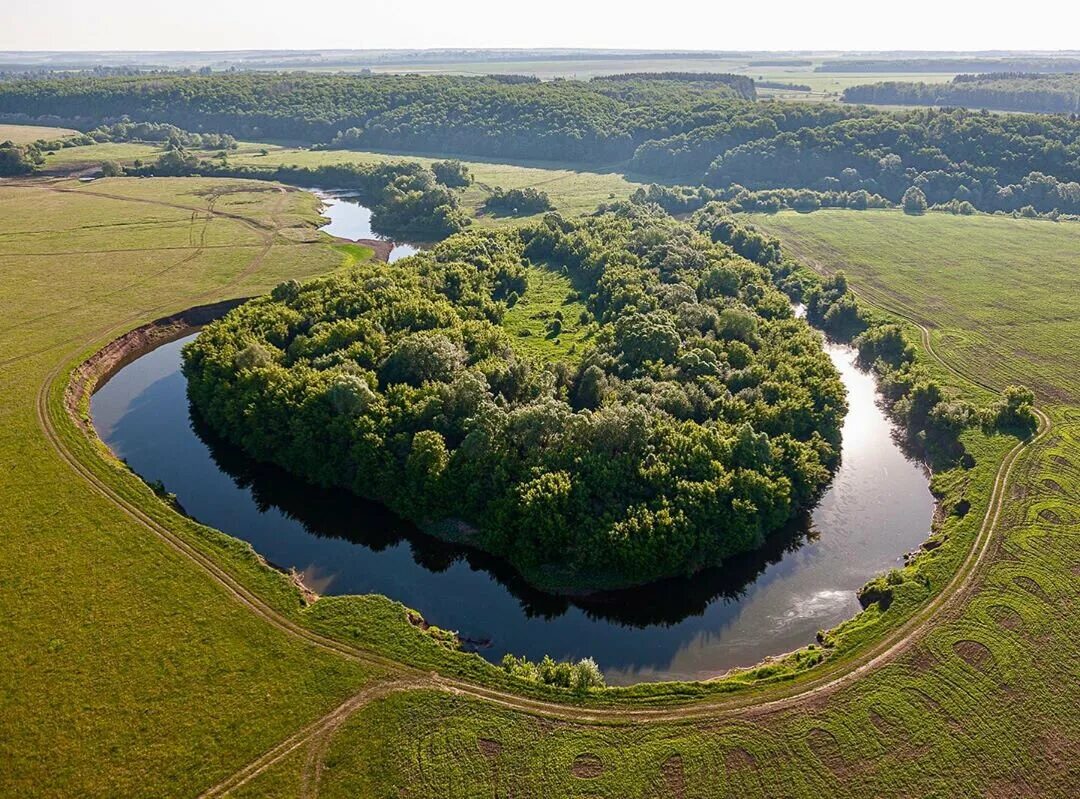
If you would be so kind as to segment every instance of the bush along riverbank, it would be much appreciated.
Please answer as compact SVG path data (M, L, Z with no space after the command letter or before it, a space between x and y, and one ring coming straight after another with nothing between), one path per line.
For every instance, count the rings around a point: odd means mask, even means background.
M272 461L319 485L338 485L382 501L437 533L506 557L531 583L550 589L580 591L636 584L697 570L760 545L765 535L814 502L836 464L845 403L842 385L818 338L771 284L769 272L657 210L629 205L574 223L550 213L541 223L510 231L461 234L396 265L364 265L304 284L286 283L213 324L184 353L191 400L212 427L259 459ZM588 351L575 363L519 353L501 323L508 305L529 294L529 269L552 269L566 277L590 334Z

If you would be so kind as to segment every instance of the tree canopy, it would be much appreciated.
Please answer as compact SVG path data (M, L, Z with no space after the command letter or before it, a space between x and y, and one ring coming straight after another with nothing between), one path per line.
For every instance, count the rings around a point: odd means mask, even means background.
M286 283L212 324L184 352L192 404L213 428L254 455L321 485L337 485L378 500L438 531L508 558L529 580L547 587L610 587L692 572L760 545L764 536L814 500L836 464L845 400L842 385L819 340L771 283L769 271L657 210L626 204L604 214L572 222L550 213L539 223L511 231L462 233L395 265L364 264L306 283ZM585 301L594 342L579 363L535 359L518 352L501 324L509 297L527 292L528 266L565 271Z

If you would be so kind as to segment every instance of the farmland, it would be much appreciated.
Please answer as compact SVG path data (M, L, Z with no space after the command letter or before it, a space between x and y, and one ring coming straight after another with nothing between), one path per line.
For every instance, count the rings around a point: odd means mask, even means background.
M73 135L77 132L66 128L51 127L28 125L18 125L0 124L0 142L11 141L17 144L27 144L41 139L54 140Z
M848 627L857 643L883 658L859 674L859 647L820 678L758 686L728 701L692 685L652 698L646 689L615 694L590 709L551 703L446 656L384 599L325 598L305 609L294 586L258 562L246 547L174 513L67 419L62 391L69 369L122 332L186 307L264 292L283 280L320 275L366 253L342 250L315 232L315 198L270 184L201 179L0 184L0 266L5 272L0 357L5 376L0 439L3 552L8 563L1 600L8 651L0 680L8 690L0 731L3 793L34 795L192 795L219 785L239 796L314 795L777 796L951 795L1065 796L1077 780L1077 570L1080 559L1080 418L1071 298L1076 296L1076 235L1072 224L883 211L783 214L755 219L792 253L826 272L843 268L860 296L929 328L929 343L957 388L979 398L1016 380L1032 385L1053 421L1048 433L1021 448L1013 437L965 433L976 467L940 474L938 490L971 499L972 513L947 520L949 536L929 574L950 599L882 645L899 623L873 610ZM470 163L480 184L545 186L559 208L573 214L633 188L614 175ZM567 296L569 285L546 271L503 322L512 332L532 327ZM237 159L381 158L385 156L247 149ZM892 613L914 613L927 596L895 602ZM317 646L310 630L348 642L348 647Z
M812 214L784 213L753 218L757 225L782 239L790 254L826 272L843 269L867 298L886 305L929 327L936 351L963 371L999 389L1010 382L1028 383L1048 400L1076 402L1080 399L1080 350L1067 344L1080 337L1080 322L1075 311L1075 297L1080 296L1080 229L1076 224L985 216L959 217L937 212L913 216L890 210L859 212L823 210Z

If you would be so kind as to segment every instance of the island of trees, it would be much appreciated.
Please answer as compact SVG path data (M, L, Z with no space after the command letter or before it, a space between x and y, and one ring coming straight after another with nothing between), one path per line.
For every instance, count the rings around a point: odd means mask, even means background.
M366 264L302 284L288 281L210 326L183 353L192 404L215 430L261 460L278 463L304 479L378 499L433 531L502 555L533 583L549 588L590 589L632 584L692 572L758 546L766 534L812 503L836 466L845 399L843 387L815 332L794 316L788 299L774 287L769 268L743 258L722 241L647 205L624 204L577 222L549 213L538 223L505 232L464 232L396 265ZM508 305L528 293L529 270L550 268L565 276L592 332L588 351L542 360L520 353L501 323ZM734 244L752 253L745 236Z

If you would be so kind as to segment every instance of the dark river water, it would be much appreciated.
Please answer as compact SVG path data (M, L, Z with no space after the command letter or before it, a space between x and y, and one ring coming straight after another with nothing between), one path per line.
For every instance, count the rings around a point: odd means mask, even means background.
M507 651L537 659L548 653L559 659L594 656L613 685L645 680L704 678L812 643L817 630L838 624L860 610L855 591L869 578L902 562L903 554L919 546L929 532L934 503L922 467L908 459L893 440L891 424L877 404L873 378L855 367L853 349L828 344L827 348L847 387L850 409L843 428L842 463L831 486L810 515L773 536L764 549L688 579L587 598L560 598L531 589L497 559L434 540L378 505L347 494L308 487L274 467L256 463L209 432L189 410L179 356L186 339L164 345L126 366L93 396L91 408L98 433L114 452L147 480L161 480L192 517L251 543L270 563L303 571L305 582L321 594L383 593L421 612L432 624L459 631L484 657L497 662Z

